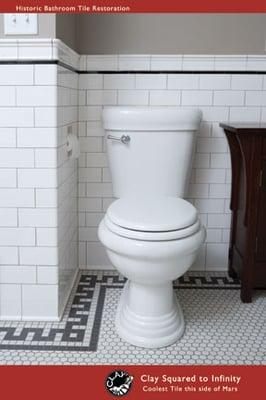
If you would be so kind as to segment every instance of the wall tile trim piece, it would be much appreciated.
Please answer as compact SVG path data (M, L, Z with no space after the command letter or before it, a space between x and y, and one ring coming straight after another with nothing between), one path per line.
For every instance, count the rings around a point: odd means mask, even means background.
M5 61L59 61L79 71L111 71L115 72L132 71L181 71L259 71L266 71L266 55L209 55L205 54L201 55L185 54L161 55L148 55L144 54L128 55L123 54L111 55L80 55L60 40L60 39L43 38L39 39L0 39L0 60Z

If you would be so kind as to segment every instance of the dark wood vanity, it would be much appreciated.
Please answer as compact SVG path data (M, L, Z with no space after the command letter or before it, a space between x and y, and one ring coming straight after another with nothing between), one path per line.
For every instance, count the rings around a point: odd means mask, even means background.
M239 276L241 283L241 300L246 303L252 302L252 292L254 288L266 288L266 124L262 125L250 124L229 124L223 123L219 125L224 129L230 148L232 167L232 187L230 208L232 212L229 253L229 275L233 277Z

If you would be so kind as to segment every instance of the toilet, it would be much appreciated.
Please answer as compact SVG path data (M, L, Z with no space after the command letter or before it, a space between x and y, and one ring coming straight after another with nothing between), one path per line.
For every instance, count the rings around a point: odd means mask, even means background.
M200 221L195 207L184 199L189 181L195 146L196 135L201 119L201 111L197 109L190 109L174 107L113 107L103 108L103 122L107 140L107 150L113 186L113 193L117 199L110 205L98 229L98 236L105 248L111 263L127 280L118 304L115 323L117 332L121 338L133 345L148 348L157 348L169 345L180 339L184 332L185 324L183 313L174 291L172 282L186 272L196 259L199 248L205 239L205 230Z

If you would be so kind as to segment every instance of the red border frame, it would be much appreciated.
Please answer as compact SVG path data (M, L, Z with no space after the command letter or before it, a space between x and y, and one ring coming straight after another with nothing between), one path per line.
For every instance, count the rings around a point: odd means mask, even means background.
M1 398L11 400L21 398L29 400L34 399L56 399L73 400L82 398L90 400L107 400L116 399L105 388L106 376L116 369L125 370L134 377L132 388L124 398L128 400L179 400L224 400L228 399L235 400L249 400L253 398L260 400L266 399L265 386L266 366L144 366L127 366L104 365L100 366L0 366ZM225 391L213 392L189 392L143 392L143 384L140 376L144 374L154 375L183 376L196 375L197 380L199 376L224 375L241 376L241 382L238 386L238 393ZM201 384L197 383L193 385L198 388ZM211 388L218 384L208 384Z
M16 10L16 5L34 7L38 6L42 8L38 11L30 11L33 12L45 13L54 12L61 12L59 11L50 11L43 8L45 5L50 6L62 6L66 7L82 5L90 7L95 6L122 6L131 8L125 13L204 13L266 13L266 0L252 0L248 1L242 0L224 0L220 1L216 0L134 0L37 0L2 0L0 6L0 11L5 13L26 12L22 10L20 11ZM105 11L81 10L77 9L74 11L68 11L71 13L112 13L112 11Z

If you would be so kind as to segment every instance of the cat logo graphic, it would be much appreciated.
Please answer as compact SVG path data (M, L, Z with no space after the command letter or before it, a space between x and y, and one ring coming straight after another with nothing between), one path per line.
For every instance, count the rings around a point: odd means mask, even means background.
M126 371L118 370L109 374L105 382L107 390L113 395L116 396L122 396L126 395L129 391L133 380L133 376L130 376Z

